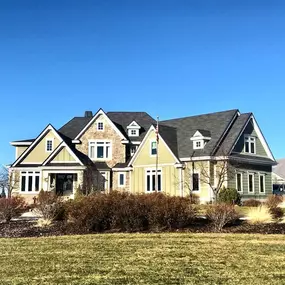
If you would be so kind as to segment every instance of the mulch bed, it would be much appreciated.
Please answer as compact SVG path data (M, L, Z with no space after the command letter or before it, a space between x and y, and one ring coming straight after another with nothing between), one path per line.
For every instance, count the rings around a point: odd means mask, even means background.
M62 221L58 221L54 222L51 226L45 227L37 227L35 221L12 221L9 223L0 223L0 238L21 237L32 237L53 236L57 236L75 234L86 234L91 232L79 232L70 226L66 225L66 223ZM263 234L285 234L285 224L278 223L274 223L257 225L250 225L245 221L241 221L237 224L228 226L223 229L221 233L250 233L254 234L258 233ZM212 226L207 220L203 219L198 219L190 228L184 229L174 230L177 232L210 233L213 232Z

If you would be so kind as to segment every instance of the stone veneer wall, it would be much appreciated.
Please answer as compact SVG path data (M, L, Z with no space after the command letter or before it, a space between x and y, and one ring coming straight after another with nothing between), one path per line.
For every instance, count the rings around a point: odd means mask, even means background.
M130 189L130 172L128 171L114 171L113 174L113 190L122 191L129 191ZM119 187L118 173L125 173L125 179L126 179L125 183L125 187Z
M112 159L105 161L109 167L113 167L116 163L124 163L126 155L126 146L121 143L122 138L119 135L114 129L113 126L109 125L105 117L101 115L96 120L85 132L80 139L82 144L77 144L76 147L78 150L87 155L88 155L88 140L110 140L112 144ZM97 130L97 122L99 121L104 123L104 131ZM102 161L101 159L97 161Z

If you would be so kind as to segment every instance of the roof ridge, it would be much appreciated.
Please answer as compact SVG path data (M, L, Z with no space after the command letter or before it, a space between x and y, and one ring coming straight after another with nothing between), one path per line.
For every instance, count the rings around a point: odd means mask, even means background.
M171 121L184 119L197 117L209 115L212 115L222 113L231 112L235 111L233 112L237 112L240 110L236 109L229 109L231 110L219 111L210 113L206 113L197 115L188 116L175 118L171 119L163 120L160 122L164 122Z

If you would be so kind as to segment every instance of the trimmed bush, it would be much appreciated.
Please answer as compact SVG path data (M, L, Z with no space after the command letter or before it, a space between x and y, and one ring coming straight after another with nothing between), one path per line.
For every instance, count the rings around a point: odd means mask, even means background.
M272 214L270 213L270 209L266 206L262 205L258 207L253 207L249 210L247 215L249 220L249 223L254 224L259 224L268 223L272 222Z
M27 205L25 202L24 198L19 196L14 196L16 197L6 198L0 198L0 221L2 220L6 222L8 222L13 218L19 217L22 213L26 211L27 207Z
M68 213L69 221L72 222L74 227L87 231L94 231L99 232L108 230L127 231L137 231L162 228L167 229L171 229L185 227L189 225L196 215L196 210L192 207L187 198L173 197L166 196L160 193L135 195L126 193L121 193L114 191L109 194L102 194L98 193L91 196L83 197L77 199L71 202L68 207Z
M254 199L249 199L242 202L243 207L244 206L249 207L257 207L261 206L262 203L258 200Z
M232 188L227 188L223 187L220 191L218 197L218 202L220 203L233 204L240 205L241 203L241 197L239 193L238 193L236 189Z
M239 216L235 209L234 205L231 205L223 203L221 204L215 204L211 206L208 207L206 214L207 217L212 223L215 231L220 232L225 225L229 223L235 222L239 217Z

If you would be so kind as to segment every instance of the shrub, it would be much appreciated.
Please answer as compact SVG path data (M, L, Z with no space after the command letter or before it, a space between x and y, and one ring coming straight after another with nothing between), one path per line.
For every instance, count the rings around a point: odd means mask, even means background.
M188 198L166 196L160 193L149 194L149 198L151 202L150 210L148 216L149 224L151 228L159 228L161 227L169 229L173 229L182 228L188 226L191 222L196 216L196 210L189 202Z
M283 197L282 196L274 195L269 195L267 198L265 203L269 209L277 208L283 201Z
M235 209L234 205L231 205L223 203L221 204L216 204L208 207L206 214L207 217L212 223L215 231L220 232L225 225L229 223L234 222L239 218L239 216Z
M39 214L43 219L48 220L53 220L58 216L60 216L62 211L64 211L63 208L63 203L61 197L58 196L54 193L49 191L45 191L41 190L38 195L35 205L35 212Z
M283 218L284 214L283 210L281 209L283 208L277 207L273 208L270 208L269 210L273 218L273 219L277 220L281 220Z
M223 187L219 192L218 198L218 202L220 203L235 204L240 205L241 201L241 197L239 193L238 193L236 189L232 188L227 188Z
M16 197L6 198L0 198L0 221L3 220L7 222L8 222L13 218L19 217L22 213L26 211L27 207L27 205L23 197L15 196Z
M247 215L249 220L249 223L254 224L259 224L268 223L272 222L272 214L270 213L270 209L266 206L262 205L258 207L254 207L250 208Z
M258 200L254 199L249 199L242 202L243 206L250 207L257 207L261 206L262 203Z
M170 229L184 227L190 223L196 215L196 211L186 198L172 197L166 196L160 193L135 195L126 193L121 193L113 191L109 194L102 194L98 193L90 196L79 198L71 202L68 207L68 215L69 219L73 224L75 228L90 231L95 231L116 230L125 231L146 230L152 228L165 228Z
M200 204L200 199L198 195L193 193L192 192L189 196L190 202L190 204L195 204L196 205Z

